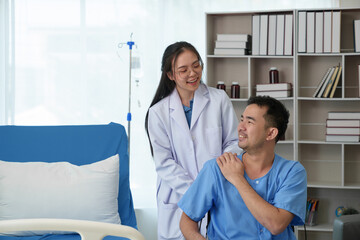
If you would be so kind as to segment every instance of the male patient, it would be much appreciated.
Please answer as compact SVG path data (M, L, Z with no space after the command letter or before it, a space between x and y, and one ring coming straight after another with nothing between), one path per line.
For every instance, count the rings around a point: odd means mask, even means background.
M208 239L212 240L235 239L296 239L291 226L304 224L307 194L306 172L303 166L298 162L287 160L274 153L276 143L285 133L289 119L289 113L281 102L273 98L259 96L248 99L248 104L242 115L238 128L239 146L245 151L240 155L225 153L216 159L211 160L206 163L195 181L185 194L178 204L183 211L180 223L181 230L186 239L206 239L198 232L198 223L209 210L211 219L208 226Z

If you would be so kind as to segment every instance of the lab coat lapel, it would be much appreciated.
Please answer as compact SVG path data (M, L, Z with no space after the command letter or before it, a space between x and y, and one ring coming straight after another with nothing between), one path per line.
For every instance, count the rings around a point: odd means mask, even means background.
M180 97L177 92L176 87L171 94L170 97L170 104L169 102L170 110L170 115L173 120L186 132L189 133L189 128L185 115L182 103L181 102Z
M209 93L207 88L204 84L200 84L199 88L196 90L194 98L194 103L192 111L191 126L190 130L195 124L199 118L200 115L203 110L208 103L210 99L209 98Z

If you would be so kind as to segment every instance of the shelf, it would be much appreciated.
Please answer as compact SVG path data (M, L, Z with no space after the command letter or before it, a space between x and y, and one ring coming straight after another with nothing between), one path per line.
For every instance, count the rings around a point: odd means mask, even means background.
M281 98L279 97L275 99L278 99L276 100L283 101L293 101L294 99L294 97L285 97Z
M360 101L360 98L321 98L305 97L299 97L296 99L300 100L309 101ZM315 89L314 90L315 92Z
M333 230L333 226L330 224L316 224L318 225L310 226L306 226L306 231L315 231L328 232L332 232ZM304 231L304 226L297 226L297 229L300 231Z
M294 144L294 141L292 140L279 140L277 144Z
M345 188L341 185L341 183L330 182L314 181L308 181L308 188L320 188L337 189L341 189Z
M297 53L297 56L310 56L314 57L331 56L329 57L334 56L360 56L360 52L343 52L339 53Z
M301 144L320 144L337 145L360 145L360 142L328 142L324 141L308 140L298 140L298 143Z
M348 183L348 184L344 186L340 185L336 185L335 183L329 183L319 182L315 182L311 181L313 182L308 182L308 188L319 188L336 189L341 189L356 190L360 190L360 184L358 183Z
M292 59L295 57L286 55L288 56L266 55L207 55L208 58L259 58L259 59L264 58L268 58L285 59Z
M231 98L229 99L233 102L246 102L248 101L247 97L246 99L244 98L234 99L236 98Z
M294 57L295 56L289 55L284 56L282 55L249 55L250 58L266 58L281 59L293 59Z
M347 183L346 186L341 187L344 189L356 189L360 190L360 184L358 183Z
M207 58L247 58L245 59L249 58L250 55L207 55Z

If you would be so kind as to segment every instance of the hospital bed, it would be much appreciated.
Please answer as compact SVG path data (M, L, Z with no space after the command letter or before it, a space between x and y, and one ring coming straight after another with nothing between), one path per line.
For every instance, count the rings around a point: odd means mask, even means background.
M137 229L137 225L129 183L129 164L127 136L123 126L115 123L104 125L39 126L0 126L0 240L56 240L60 239L73 240L118 240L129 239L140 240L144 239L142 235Z

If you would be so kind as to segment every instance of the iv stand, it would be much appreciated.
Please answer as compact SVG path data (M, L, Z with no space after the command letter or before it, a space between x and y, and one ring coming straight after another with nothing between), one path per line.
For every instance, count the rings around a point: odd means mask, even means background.
M127 116L128 126L128 153L130 156L130 135L131 117L131 82L132 56L132 48L135 43L135 42L132 41L132 37L133 33L131 33L130 37L130 41L129 41L126 43L129 47L129 91L128 110ZM119 43L118 47L121 48L124 43Z

